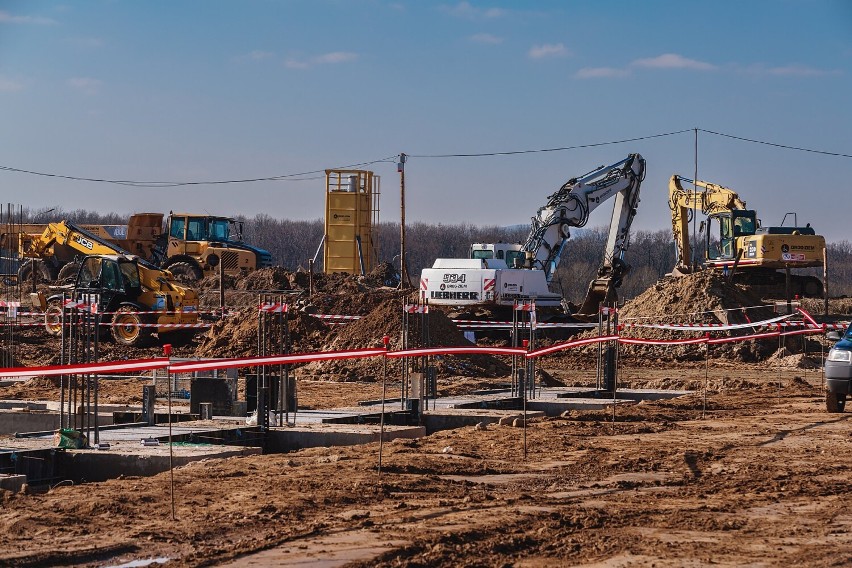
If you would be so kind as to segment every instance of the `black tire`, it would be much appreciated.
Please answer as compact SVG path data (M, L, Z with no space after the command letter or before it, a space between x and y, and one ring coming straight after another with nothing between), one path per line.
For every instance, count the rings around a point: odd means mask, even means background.
M32 283L32 272L35 266L36 274L36 282L39 283L50 282L54 279L49 267L41 261L39 260L30 259L22 264L18 271L18 278L19 284Z
M804 283L802 292L804 297L813 298L819 298L823 296L823 287L822 283L819 279L811 277L807 279Z
M151 329L143 326L142 317L138 309L132 306L120 306L116 312L112 320L111 330L112 336L115 342L121 345L132 346L139 346L143 345L149 341L151 334Z
M44 321L44 327L48 334L55 337L61 336L62 330L63 309L61 300L55 299L50 301L49 301L45 310Z
M57 279L61 284L67 284L75 282L81 264L77 262L69 262L60 269L58 274Z
M203 273L199 267L189 262L176 262L166 267L173 275L178 282L196 282L202 279Z
M845 411L846 394L826 391L826 408L829 413L841 413Z

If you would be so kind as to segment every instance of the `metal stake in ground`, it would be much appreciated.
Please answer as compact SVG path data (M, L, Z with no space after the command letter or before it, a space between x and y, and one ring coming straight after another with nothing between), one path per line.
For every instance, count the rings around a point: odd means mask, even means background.
M706 335L705 348L705 370L704 389L703 398L702 419L706 418L707 399L707 395L709 375L709 348L710 344L709 342L710 336L709 331Z
M383 358L382 383L381 416L380 414L380 440L378 466L378 476L381 481L382 456L383 452L384 428L385 418L386 380L387 366L387 354L390 338L387 334L382 339L386 352Z
M171 512L172 520L176 520L175 500L174 481L173 446L172 433L172 390L170 386L168 390L168 407L169 449L170 492L171 508ZM163 346L164 355L170 360L172 347L170 343ZM169 364L166 368L167 377L171 374Z
M524 384L522 388L522 399L523 415L522 419L523 423L522 425L523 429L523 457L525 461L527 458L527 433L526 429L527 417L527 389L526 384L529 379L526 375L524 378ZM523 348L527 351L529 350L529 340L523 339Z

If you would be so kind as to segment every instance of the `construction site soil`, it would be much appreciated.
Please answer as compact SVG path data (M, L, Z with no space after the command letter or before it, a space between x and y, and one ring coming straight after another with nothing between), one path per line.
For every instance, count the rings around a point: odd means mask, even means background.
M821 366L828 342L819 335L706 346L620 346L618 387L692 389L691 395L600 410L573 410L560 417L529 420L525 428L493 425L461 428L383 444L379 473L379 445L307 449L283 454L201 460L149 478L126 476L100 483L66 484L0 493L0 566L103 565L155 561L171 566L251 565L358 566L848 566L852 560L852 514L847 504L852 448L848 414L826 414ZM392 351L402 346L404 295L380 278L314 275L312 295L307 274L270 269L225 283L228 317L175 347L174 357L233 357L257 354L258 306L262 296L286 297L293 352L377 347L388 334ZM752 323L776 317L774 308L713 276L699 274L662 280L619 309L619 323ZM400 364L379 358L313 363L296 368L300 408L333 408L380 397L385 376L390 396L399 395ZM509 383L509 360L503 356L456 357L438 360L438 395L468 393ZM542 378L567 385L595 386L598 346L561 351L536 360ZM23 366L58 363L58 341L34 326L18 332L5 358ZM145 377L101 380L101 401L117 404L139 404ZM0 388L0 399L57 400L57 381L38 378ZM430 345L469 345L451 319L433 307L429 317ZM808 300L801 306L822 321L839 321L852 312L850 299L831 299L827 315L822 301ZM101 342L101 360L147 357L161 354L161 346L128 349ZM653 340L705 334L625 325L621 334ZM207 308L218 308L218 279L200 283ZM330 325L308 313L365 316L346 325ZM411 313L410 341L419 342L420 316ZM487 344L508 344L508 338L490 332ZM172 473L176 516L170 516ZM596 329L579 332L574 338L597 335ZM758 331L751 327L712 336ZM537 346L557 341L544 336Z

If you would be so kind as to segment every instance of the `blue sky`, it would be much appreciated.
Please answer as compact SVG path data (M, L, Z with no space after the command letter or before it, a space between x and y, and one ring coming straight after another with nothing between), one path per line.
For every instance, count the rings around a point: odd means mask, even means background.
M195 182L253 179L315 171L387 158L402 152L413 155L406 167L406 221L523 225L565 180L638 151L648 160L635 229L668 229L667 183L671 174L694 175L694 128L782 145L852 155L852 3L843 0L659 1L384 1L376 0L0 1L0 166L66 176L118 180ZM851 239L848 203L852 158L791 150L700 132L698 136L698 178L735 188L768 226L792 211L831 240ZM54 207L125 213L174 209L304 219L323 217L323 179L199 185L167 188L146 188L49 177L0 170L3 201L37 209ZM399 179L393 159L368 166L382 177L382 220L399 221ZM548 149L638 138L682 130L686 133L575 150L506 156L438 159L415 156ZM591 227L609 223L609 205L592 213Z

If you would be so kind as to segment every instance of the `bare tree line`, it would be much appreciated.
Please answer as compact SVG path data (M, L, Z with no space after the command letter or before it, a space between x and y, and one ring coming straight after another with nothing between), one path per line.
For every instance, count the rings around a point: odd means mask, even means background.
M470 244L476 242L524 242L529 228L525 226L506 227L414 222L406 225L406 253L407 267L414 284L422 268L431 266L435 258L452 258L467 257ZM252 217L238 217L244 224L243 238L247 242L272 252L274 263L290 271L307 270L310 259L317 257L316 270L322 270L322 253L319 249L324 231L323 219L303 221L274 218L264 213ZM633 233L626 259L631 268L620 290L621 298L630 298L639 294L671 270L675 264L675 249L669 229L654 231L638 231ZM607 234L604 226L574 231L554 278L554 286L569 300L576 301L582 298L601 264ZM852 295L852 242L845 240L827 244L831 296ZM109 224L124 224L128 216L114 213L102 214L85 210L64 211L57 209L31 211L24 209L21 221L29 223L43 223L63 219L78 223ZM374 229L374 244L377 248L379 261L399 265L400 241L399 223L382 223Z

